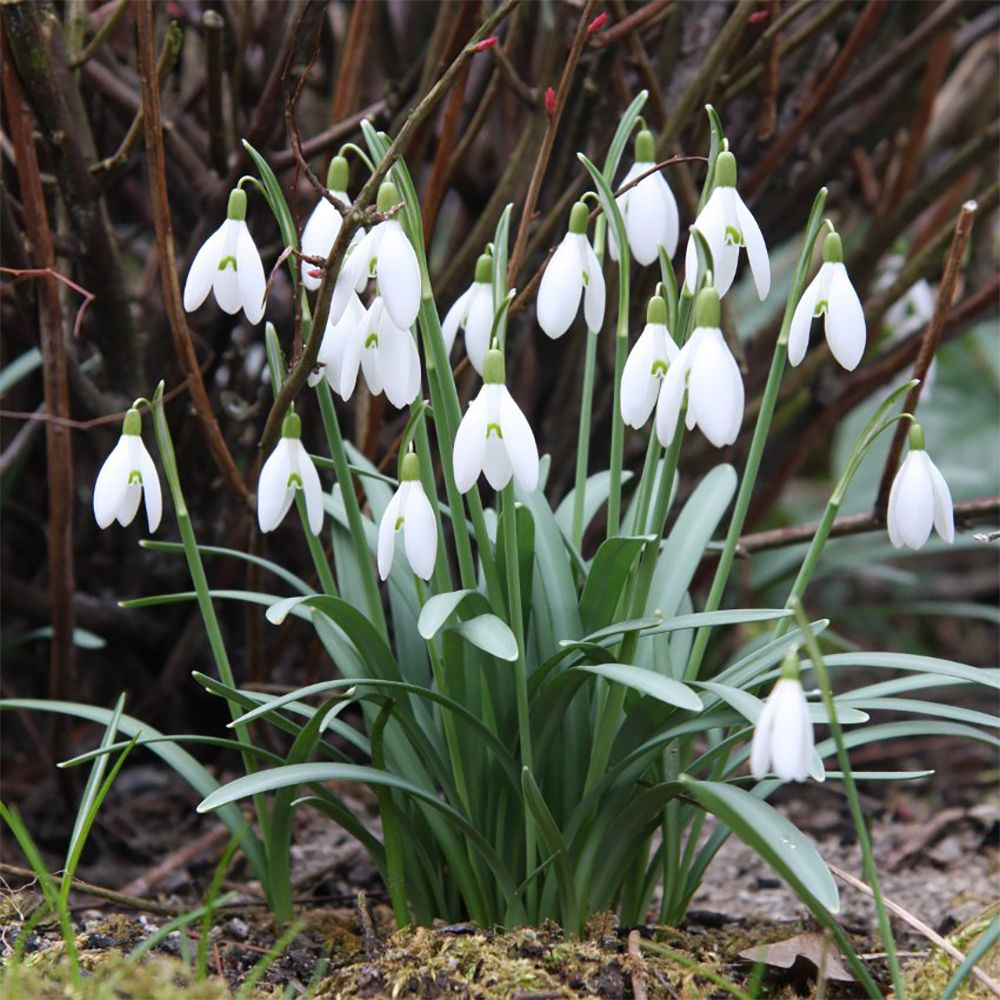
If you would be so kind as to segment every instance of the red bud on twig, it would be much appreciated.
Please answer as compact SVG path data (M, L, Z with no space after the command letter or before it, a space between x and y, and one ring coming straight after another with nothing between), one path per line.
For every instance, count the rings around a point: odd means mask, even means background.
M602 11L588 26L586 30L588 35L592 34L601 29L608 20L608 16L607 12Z
M553 87L549 86L545 91L544 102L546 112L550 118L555 115L557 107L557 100L556 93Z
M499 36L491 36L478 41L473 47L473 52L478 53L486 50L498 44L499 40Z

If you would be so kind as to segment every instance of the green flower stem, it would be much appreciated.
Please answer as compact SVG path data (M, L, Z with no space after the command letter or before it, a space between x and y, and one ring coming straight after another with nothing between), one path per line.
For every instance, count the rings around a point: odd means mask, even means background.
M304 495L301 490L296 490L296 506L302 523L307 544L321 585L325 594L338 597L338 590L320 536L314 535L308 527L308 514L306 509Z
M502 489L501 529L503 533L506 556L507 596L510 613L510 624L517 643L517 658L514 665L519 743L522 766L531 769L533 765L530 713L524 645L524 628L518 562L516 507L513 483ZM536 834L534 820L529 810L525 807L525 842L526 846L525 871L531 873L536 865ZM535 896L538 882L533 882L529 890L530 896Z
M408 894L406 890L403 837L392 788L379 785L375 790L379 805L379 812L382 824L388 876L388 888L397 926L401 928L409 924ZM371 737L372 767L385 771L386 767L383 733L393 711L393 705L391 701L382 708L372 728Z
M157 386L152 403L155 434L165 478L169 488L186 559L211 650L221 682L232 688L237 686L210 594L210 590L180 481L173 442L163 408L164 382ZM275 885L269 877L264 889L276 918L283 923L292 918L291 885ZM270 820L263 795L253 796L256 814L263 838L266 843L270 832ZM233 727L238 741L245 746L251 746L247 724L238 724ZM245 771L248 775L256 770L252 754L245 749L241 754ZM231 717L235 720L244 714L244 707L233 701L227 700Z
M893 981L895 996L901 1000L907 996L904 989L888 912L881 891L870 838L838 718L829 676L818 642L800 601L793 598L791 606L814 668L828 716L830 730L836 746L838 763L842 773L842 779L863 857L863 870L873 894L882 940Z
M808 274L814 246L822 225L822 215L827 193L826 188L821 188L815 199L807 224L802 248L786 305L747 460L725 542L709 594L703 610L707 612L718 610L732 567L739 538L745 522L779 392L787 355L787 345L794 310L803 292ZM697 633L683 678L689 681L697 678L711 632L711 626L703 626Z
M621 383L628 352L628 275L627 254L622 252L620 264L620 287L619 314L615 345L615 363L610 461L610 487L608 509L608 538L618 534L620 528L621 488L625 425L620 413Z
M637 495L633 521L631 528L632 534L637 535L645 532L652 492L660 462L661 449L654 428L650 433L642 472Z
M586 336L585 360L577 443L576 466L574 484L574 500L571 536L575 548L579 550L582 543L583 526L591 428L593 397L598 339L598 332L588 330Z
M420 420L415 433L416 451L420 460L421 481L426 495L429 499L434 512L438 541L438 554L436 559L432 581L435 592L442 593L454 589L446 550L442 516L439 505L436 501L437 495L437 488L434 477L434 461L430 446L426 420Z
M325 379L316 386L322 419L344 504L349 527L357 554L369 619L384 638L388 633L382 602L372 558L365 535L363 522L332 397L331 389Z

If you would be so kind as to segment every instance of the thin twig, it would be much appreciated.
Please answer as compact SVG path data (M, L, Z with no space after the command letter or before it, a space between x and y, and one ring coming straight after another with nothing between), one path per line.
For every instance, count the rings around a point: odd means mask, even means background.
M644 963L640 948L641 933L637 927L629 931L627 948L629 956L633 963L633 970L631 976L631 981L634 1000L648 1000L648 993L644 977L641 970Z
M594 35L589 42L589 48L601 48L612 44L644 25L654 23L667 13L672 0L649 0L644 5L612 26Z
M77 56L70 61L71 68L77 69L92 58L114 30L128 6L129 0L119 0L111 13L97 31L91 40Z
M944 951L960 965L966 959L962 952L917 917L887 897L883 895L884 905L893 913ZM852 874L828 862L829 869L840 879L870 897L874 897L870 886ZM971 974L1000 998L1000 985L978 966L973 965Z
M171 330L178 359L186 376L196 414L210 451L223 478L244 505L252 507L252 497L235 464L214 414L201 374L191 334L186 321L177 274L171 216L167 189L159 93L154 65L154 8L152 0L142 0L136 7L139 61L142 91L144 133L150 189L159 256L164 307Z
M936 352L955 293L961 261L970 236L973 222L978 207L975 201L968 201L962 207L956 223L954 235L947 258L932 317L925 330L914 367L913 378L920 380L907 394L901 411L915 415L927 372ZM874 511L876 517L885 518L889 494L909 425L901 420L896 428L883 471Z
M582 11L570 48L556 94L554 110L550 113L531 176L518 228L508 264L508 287L517 287L517 277L545 171L549 161L560 121L566 104L575 71L587 39L587 27L591 20L597 0L587 0Z
M204 31L206 51L206 68L205 72L207 127L211 162L218 176L225 177L228 167L223 95L223 51L225 20L216 10L206 10L202 16L202 27Z
M79 337L81 325L87 309L95 297L92 293L54 269L49 267L23 269L0 267L0 273L9 274L17 279L28 278L51 277L62 283L83 296L84 300L78 309L73 328L73 338Z

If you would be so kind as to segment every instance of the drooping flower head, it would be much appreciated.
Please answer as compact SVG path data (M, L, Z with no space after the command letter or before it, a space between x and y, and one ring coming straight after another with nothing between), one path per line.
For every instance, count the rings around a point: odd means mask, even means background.
M237 187L230 193L226 221L205 242L196 255L189 270L184 289L183 302L186 311L193 312L207 299L209 291L213 291L220 308L231 315L243 310L249 323L256 325L264 315L265 276L260 256L245 221L247 200L245 192Z
M637 429L642 427L649 418L657 401L663 381L670 365L677 357L679 350L667 326L667 308L665 300L658 294L650 299L647 309L647 323L628 356L622 373L620 409L622 418L626 425Z
M694 226L705 239L712 253L715 285L720 295L725 295L731 286L736 270L740 247L745 247L759 299L765 299L770 289L770 268L766 246L758 224L736 190L737 170L735 156L726 148L716 156L715 185L707 201L696 219ZM698 289L700 263L693 236L688 241L685 262L685 283L692 294Z
M263 466L258 483L257 506L260 530L264 533L274 530L282 521L293 503L296 490L302 490L305 501L309 529L315 536L321 532L323 520L323 491L316 468L301 442L301 421L297 414L290 412L283 421L281 439Z
M647 176L617 198L632 255L639 264L646 266L657 261L661 245L670 258L676 252L679 235L679 214L675 198L663 174L658 171ZM654 135L644 127L637 135L635 143L635 161L621 182L621 186L625 186L654 167L656 161ZM613 227L608 228L609 249L613 260L618 260L618 250Z
M504 358L499 350L492 348L487 353L484 363L484 386L464 415L456 434L453 457L455 481L460 493L469 492L482 472L495 490L502 490L513 476L520 490L530 494L537 487L539 475L539 457L534 435L527 420L505 386Z
M751 773L756 780L761 780L772 770L783 782L804 780L808 776L814 743L813 729L809 709L801 683L797 649L791 649L782 664L780 678L775 685L758 719L754 730L750 760Z
M377 552L378 571L382 580L386 580L391 571L398 534L402 531L406 558L413 572L426 581L433 573L437 550L437 528L434 513L420 480L419 460L413 452L409 452L402 459L400 473L400 485L385 509L379 525Z
M482 375L483 365L488 348L494 315L492 283L493 258L488 254L483 254L478 259L475 271L474 281L450 308L442 324L442 333L447 354L451 352L458 330L464 330L466 350L470 361L478 374Z
M373 276L377 279L380 294L392 320L398 328L409 330L417 318L421 297L421 280L420 269L416 254L399 221L395 218L389 218L375 225L356 246L345 261L335 287L330 309L334 322L338 322L346 307L351 289L362 291L367 280ZM389 180L380 186L377 198L378 212L387 213L401 202L401 198L395 185Z
M737 438L743 419L744 389L739 368L724 340L720 326L720 293L709 284L699 292L694 305L695 330L670 364L660 386L656 420L657 437L665 448L671 443L685 395L687 399L686 422L688 429L698 426L707 439L717 447L732 444Z
M832 354L839 364L848 371L855 370L863 355L866 341L866 329L864 313L860 300L849 278L843 259L843 248L840 236L835 232L830 232L825 238L823 246L823 263L817 275L805 290L795 309L791 323L788 344L788 360L795 367L803 360L807 349L811 324L814 317L825 315L826 338Z
M954 541L954 515L951 495L945 479L924 449L924 434L919 424L914 423L909 430L909 451L894 479L888 500L887 523L890 540L895 548L905 546L915 549L921 548L929 538L932 527L936 529L940 537L949 544Z
M310 257L328 257L342 225L342 217L336 206L325 198L321 198L307 221L302 234L301 249L303 254ZM338 155L332 159L328 169L327 188L332 197L344 203L350 204L347 188L349 175L349 166L345 157ZM322 279L314 264L304 260L301 264L302 281L306 288L312 290L319 288ZM352 240L352 244L361 240L364 235L364 230L358 230Z
M99 471L93 493L93 509L96 521L102 530L116 520L123 526L130 524L138 511L140 500L144 498L149 533L153 533L160 523L162 511L162 494L157 472L150 456L141 439L141 414L133 407L128 410L124 419L121 437Z
M566 333L577 313L582 295L584 305L584 315L588 329L596 331L602 326L605 308L605 284L600 265L586 235L588 216L587 206L583 201L577 201L571 211L568 231L551 258L541 279L536 307L539 325L548 336L555 339Z

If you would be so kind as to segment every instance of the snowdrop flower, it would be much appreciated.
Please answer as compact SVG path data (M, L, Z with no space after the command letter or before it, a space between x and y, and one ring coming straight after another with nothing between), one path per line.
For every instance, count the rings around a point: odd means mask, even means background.
M377 296L369 308L346 334L341 363L339 394L346 400L352 395L360 366L370 391L374 395L384 392L394 407L403 408L412 403L420 391L421 369L419 356L414 338L409 329L397 326L381 296ZM338 327L338 331L348 315L346 311Z
M330 310L335 322L339 321L346 306L351 287L360 292L370 276L375 276L387 311L396 327L408 330L417 319L421 298L421 275L417 256L399 221L394 217L378 224L360 240L345 262L335 288ZM378 212L385 213L400 203L401 199L394 184L387 181L381 185L377 198Z
M229 198L226 221L209 237L196 254L188 273L183 294L183 306L190 313L198 308L212 290L220 307L229 314L235 314L242 308L249 323L256 325L264 315L265 276L260 256L245 222L247 198L244 190L237 188L232 191Z
M951 495L943 476L924 450L924 434L919 424L914 423L910 428L909 439L910 450L897 472L890 491L887 514L889 538L895 548L905 546L915 549L921 548L928 539L933 525L943 540L951 544L954 539L954 516Z
M665 300L657 294L651 298L647 310L647 323L628 356L622 373L620 410L622 418L626 425L639 429L647 422L656 403L669 366L678 355L678 349L667 327L667 309Z
M315 536L321 532L323 520L323 491L316 468L301 442L301 420L295 413L289 413L284 419L281 439L263 466L258 484L257 505L260 530L264 533L274 530L282 521L292 505L296 490L303 490L309 528Z
M123 424L122 436L100 469L93 492L93 510L97 524L103 530L116 520L123 526L130 524L138 511L140 501L144 496L149 533L155 532L161 520L162 508L162 495L157 473L150 456L141 439L141 415L137 409L132 408L127 411Z
M605 307L605 284L600 264L586 236L588 212L585 202L577 201L571 211L568 232L555 251L541 279L536 305L537 319L544 332L553 339L561 337L569 328L578 310L582 293L584 304L584 314L588 330L599 330L603 322Z
M380 522L377 547L377 563L381 579L385 581L391 571L398 533L402 531L406 558L413 572L424 580L429 580L433 572L437 551L437 529L433 509L425 493L419 477L419 459L410 451L402 460L399 487L386 507Z
M505 386L504 358L498 349L489 349L484 362L484 386L465 414L456 434L453 456L455 481L460 493L469 492L482 471L491 486L498 491L504 488L513 476L518 487L525 493L532 493L537 486L539 475L539 458L535 439L527 420Z
M866 337L865 317L860 300L850 281L843 259L842 241L838 234L831 232L826 236L823 246L823 263L817 275L805 290L795 309L791 323L788 344L788 360L796 367L804 358L808 344L812 318L825 314L825 327L827 342L834 357L845 370L853 371L860 361L864 352Z
M466 350L470 361L477 373L482 374L485 357L488 349L494 316L492 284L492 256L483 253L477 261L474 281L448 311L441 327L447 354L450 354L459 328L464 329Z
M715 185L708 200L695 221L694 227L705 239L712 253L715 285L720 295L725 295L731 286L736 270L740 247L745 247L758 295L762 301L767 296L770 286L770 268L766 246L758 224L736 190L736 160L732 153L725 149L716 158ZM685 283L692 294L696 291L699 274L699 259L693 234L688 241L685 263Z
M360 323L365 321L366 311L356 293L352 291L347 306L338 322L334 323L329 315L320 347L317 354L317 369L308 375L309 386L315 386L321 379L325 378L333 391L340 394L342 387L343 362L348 346ZM352 393L357 372L355 367L350 385Z
M325 198L321 198L306 223L301 237L301 252L310 257L328 257L342 225L342 216L336 207ZM342 155L332 159L328 170L327 189L332 197L344 203L350 204L350 199L346 191L349 173L348 161ZM306 288L312 290L319 289L321 282L321 274L316 274L316 266L304 260L301 263L302 282ZM364 230L358 230L351 241L352 247L364 237Z
M775 685L758 719L754 730L750 759L750 767L753 777L759 781L772 771L783 781L802 781L808 776L814 743L813 730L809 710L800 679L797 651L793 650L786 657L781 669L781 676Z
M699 292L694 305L695 328L689 339L676 355L662 380L657 407L656 430L661 444L666 447L671 443L686 392L688 400L686 422L688 429L698 426L709 441L718 448L736 441L742 423L744 402L744 389L739 369L725 342L720 327L720 293L709 285Z
M676 252L679 235L679 214L675 198L665 178L658 171L645 177L637 184L617 198L632 255L638 263L645 266L657 261L661 245L670 258ZM635 145L635 161L621 182L622 187L653 168L656 161L654 140L651 132L643 128L637 135ZM618 250L613 227L608 228L609 249L612 259L618 261Z

